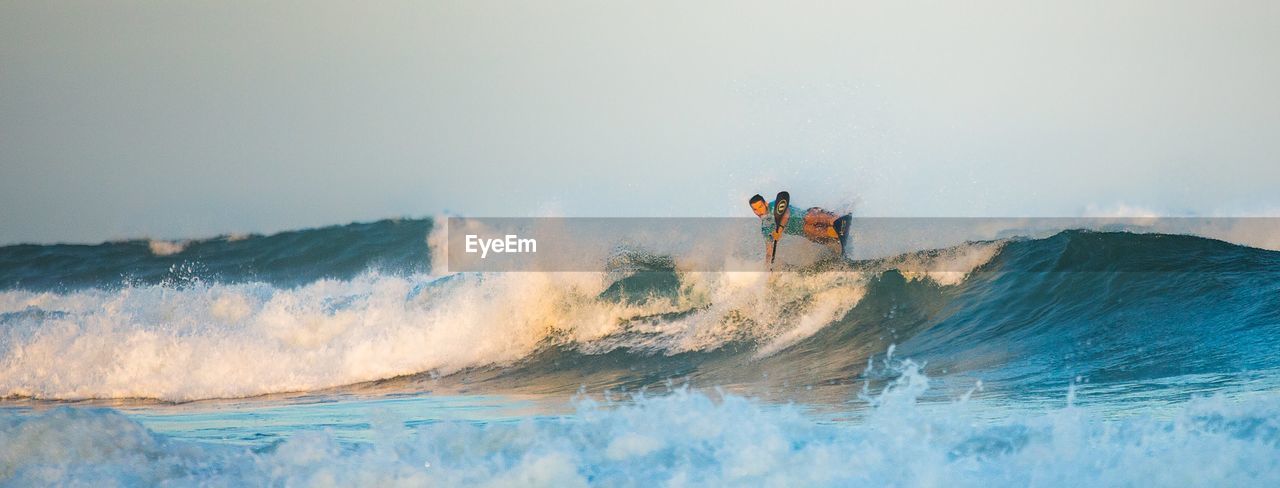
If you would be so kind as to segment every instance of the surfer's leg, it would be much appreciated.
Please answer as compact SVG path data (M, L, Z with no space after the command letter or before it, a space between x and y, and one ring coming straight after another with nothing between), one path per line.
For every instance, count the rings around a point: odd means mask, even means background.
M804 233L806 238L812 242L825 246L837 255L842 255L842 249L838 240L838 236L833 227L836 217L833 213L817 208L813 208L806 212L804 222Z
M818 239L837 239L838 235L833 228L833 224L836 219L836 215L816 207L808 210L805 215L804 228L806 237L817 242Z

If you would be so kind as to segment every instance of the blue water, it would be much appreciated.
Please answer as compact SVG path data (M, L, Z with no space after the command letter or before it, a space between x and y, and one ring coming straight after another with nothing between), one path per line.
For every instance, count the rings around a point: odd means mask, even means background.
M1280 253L1200 237L1069 230L1044 238L1014 238L883 260L840 263L780 275L676 272L679 255L633 272L432 275L429 220L399 220L260 236L223 237L187 242L129 241L90 246L13 246L0 248L0 446L0 484L33 485L70 482L139 485L573 485L1222 486L1276 486L1280 475ZM902 259L957 259L971 263L967 272L930 274L896 270Z

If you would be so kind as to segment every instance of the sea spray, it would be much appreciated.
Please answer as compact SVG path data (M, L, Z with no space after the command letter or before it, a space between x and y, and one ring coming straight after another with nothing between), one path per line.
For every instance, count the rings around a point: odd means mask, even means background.
M929 382L910 360L889 364L897 379L846 408L867 413L850 421L817 420L797 404L772 404L728 394L710 395L688 388L608 402L579 398L575 412L565 416L527 418L517 422L454 421L381 425L370 442L344 442L332 432L301 432L283 441L255 448L186 441L151 432L142 424L113 410L65 407L37 413L0 412L0 444L18 447L0 452L0 481L17 484L44 484L67 479L104 484L352 484L385 486L464 485L581 486L594 485L789 485L1022 486L1046 484L1080 486L1269 486L1280 482L1280 404L1272 395L1239 401L1219 396L1191 401L1168 416L1110 419L1090 409L1056 407L1029 414L1014 414L993 422L974 415L967 399L927 404L919 397Z

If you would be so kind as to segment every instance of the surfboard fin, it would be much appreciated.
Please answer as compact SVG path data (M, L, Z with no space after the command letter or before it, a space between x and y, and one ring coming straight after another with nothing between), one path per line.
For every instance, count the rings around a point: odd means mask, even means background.
M844 256L847 250L847 245L849 234L849 229L852 219L851 214L847 214L833 221L833 227L838 237L842 256Z

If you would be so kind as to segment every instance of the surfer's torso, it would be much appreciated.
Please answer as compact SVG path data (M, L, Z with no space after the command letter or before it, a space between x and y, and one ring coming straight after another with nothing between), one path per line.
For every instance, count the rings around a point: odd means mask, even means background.
M809 209L798 209L793 206L788 206L787 210L789 214L788 218L783 230L784 234L797 235L805 235L804 228L804 218ZM772 239L772 233L776 226L772 216L774 211L776 201L768 203L768 212L765 217L761 219L761 230L763 235L768 239Z

